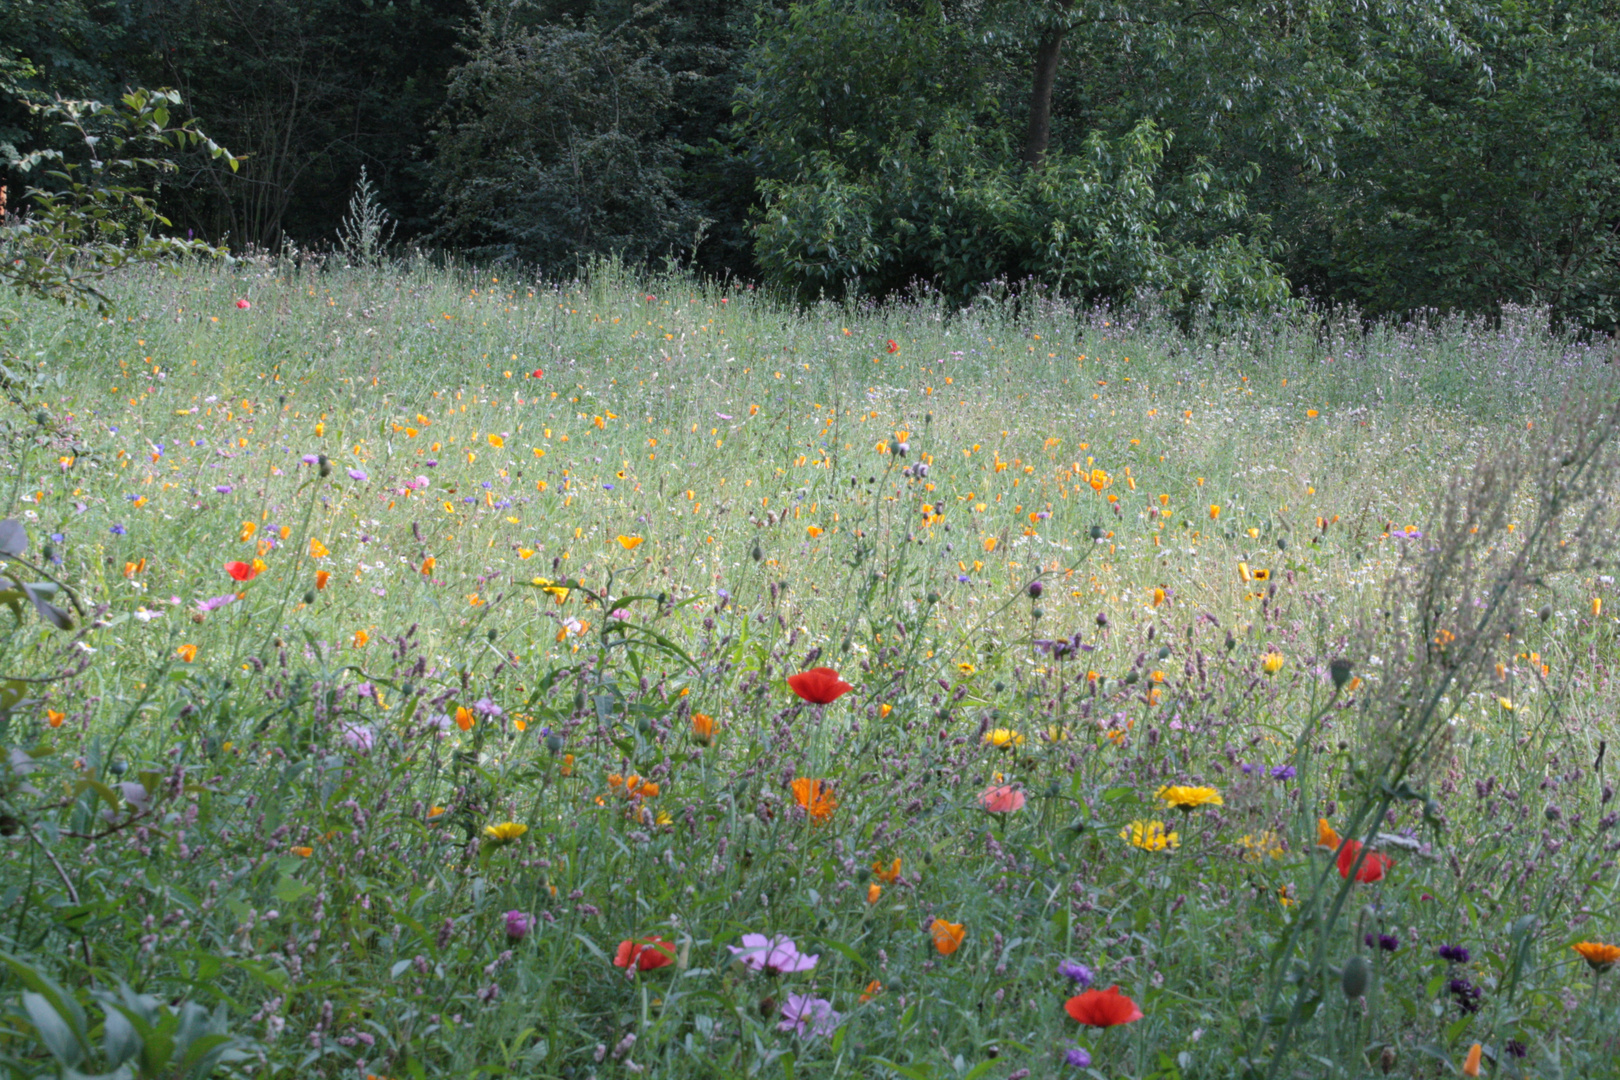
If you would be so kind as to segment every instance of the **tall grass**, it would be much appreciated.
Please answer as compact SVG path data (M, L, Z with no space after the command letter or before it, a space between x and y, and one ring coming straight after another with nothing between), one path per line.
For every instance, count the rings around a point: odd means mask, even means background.
M747 290L605 268L563 285L422 265L358 272L244 263L119 281L116 320L24 305L0 337L15 377L4 415L6 516L26 524L32 545L6 572L71 588L90 616L54 632L24 602L0 611L6 773L0 948L18 958L0 1050L16 1075L53 1074L74 1040L68 999L130 987L153 1025L188 1001L208 1009L222 1073L299 1076L1454 1076L1474 1042L1502 1076L1615 1075L1613 989L1571 946L1618 939L1606 745L1612 734L1612 386L1602 349L1548 334L1535 313L1366 328L1352 316L1300 315L1184 331L1151 310L1099 311L1040 301L791 310ZM1067 960L1134 999L1144 1018L1116 1029L1081 1028L1063 1009L1082 981ZM732 952L749 933L788 936L819 962L799 974L754 973ZM1344 878L1320 821L1393 861L1379 881ZM784 677L815 666L835 667L856 689L824 707L795 698ZM1217 788L1220 804L1176 811L1155 795L1167 783ZM629 973L612 960L652 939L668 943L669 965ZM1173 849L1133 847L1133 821L1175 832ZM81 1021L88 1043L116 1005L93 1003ZM506 821L528 827L510 843L485 831ZM112 1067L97 1043L74 1067Z

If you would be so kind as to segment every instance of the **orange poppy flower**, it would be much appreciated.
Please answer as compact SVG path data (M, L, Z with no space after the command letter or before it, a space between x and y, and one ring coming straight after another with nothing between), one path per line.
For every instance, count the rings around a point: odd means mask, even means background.
M330 550L317 538L311 536L309 544L309 553L312 558L324 558L330 555Z
M694 740L704 746L710 746L718 730L718 723L711 717L702 713L694 713L691 718L691 722Z
M1462 1075L1466 1077L1479 1077L1482 1061L1482 1044L1475 1042L1471 1047L1466 1057L1462 1070Z
M432 576L436 565L436 558L430 555L425 558L421 566L420 572L423 576L428 577Z
M1144 1014L1132 999L1120 993L1118 986L1114 985L1106 990L1088 990L1066 1001L1064 1008L1071 1018L1083 1025L1103 1028L1135 1022L1143 1018Z
M818 705L830 704L855 688L844 681L836 670L826 667L817 667L789 677L787 681L791 690L802 699Z
M327 585L331 575L329 571L321 570L316 573L316 587L317 591L323 591Z
M1342 840L1326 818L1319 818L1318 825L1318 837L1316 847L1336 851L1339 847Z
M1620 959L1620 946L1593 942L1581 942L1572 946L1595 971L1600 972L1606 971Z
M928 929L935 947L939 954L948 956L957 951L965 938L965 925L952 923L940 918L935 918Z
M60 728L63 724L65 720L65 714L58 711L47 709L46 714L48 726L52 728Z
M616 967L641 971L650 971L673 964L675 956L675 945L656 937L644 939L626 939L619 944L613 962Z
M370 641L369 634L363 629L356 631L353 640L353 646L357 649L363 648Z
M875 997L881 993L883 989L882 985L878 980L873 980L867 984L858 1000L863 1004L868 1003Z
M460 731L467 732L474 726L475 720L474 714L470 710L463 706L457 706L455 717L455 722Z
M186 643L177 648L176 652L180 659L187 663L193 662L198 650L198 646L194 644Z
M902 865L902 860L897 857L893 860L892 866L885 869L880 860L872 864L873 875L886 884L891 885L896 883L901 873Z
M799 806L803 807L813 820L823 821L829 818L838 805L837 797L826 780L799 778L793 781L791 786L795 801Z
M258 570L251 564L239 561L231 561L224 564L224 568L229 576L236 581L243 582L251 580L258 575Z
M866 896L866 900L868 904L875 904L881 896L882 890L882 886L874 882L869 884Z
M306 858L310 857L313 853L313 848L308 846L294 846L289 849L291 853Z

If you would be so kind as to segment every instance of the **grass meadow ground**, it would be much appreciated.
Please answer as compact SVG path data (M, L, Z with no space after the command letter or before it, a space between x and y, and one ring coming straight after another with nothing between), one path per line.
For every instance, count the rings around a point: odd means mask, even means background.
M1604 349L1549 335L1533 314L1390 328L1298 314L1185 332L1165 317L1043 303L788 310L747 290L603 271L566 286L429 268L356 271L248 263L119 280L113 318L11 301L0 479L8 527L0 628L2 1072L12 1076L518 1077L1592 1077L1620 1075L1616 1035L1616 844L1606 745L1614 739L1614 386Z

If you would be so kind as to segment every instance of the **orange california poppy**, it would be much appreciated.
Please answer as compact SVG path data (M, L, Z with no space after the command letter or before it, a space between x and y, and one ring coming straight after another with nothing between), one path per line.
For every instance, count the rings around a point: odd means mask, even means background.
M329 571L321 570L316 573L316 587L317 591L323 591L326 587L331 576Z
M198 650L198 646L194 644L188 643L182 645L176 650L177 654L184 662L189 663L193 662Z
M455 722L460 731L467 732L475 725L475 719L474 714L470 710L463 706L457 706L455 717Z
M694 740L704 746L710 746L718 730L718 724L712 717L702 713L694 713L691 718L691 722Z
M816 667L788 678L789 687L800 698L817 705L830 704L854 688L844 681L835 669L824 667Z
M1318 838L1316 843L1317 847L1335 851L1339 848L1341 841L1340 837L1325 817L1318 819Z
M902 860L897 856L890 867L885 868L880 861L875 861L872 865L873 874L876 878L889 885L895 884L900 877L902 866Z
M1466 1077L1479 1077L1482 1061L1482 1044L1475 1042L1471 1047L1466 1057L1462 1070L1462 1075Z
M796 804L804 808L809 816L815 821L823 821L829 818L838 805L836 795L827 781L818 779L798 778L793 781L791 786Z
M1065 1001L1065 1010L1071 1018L1083 1025L1103 1028L1135 1022L1145 1017L1134 1001L1120 992L1118 986L1114 985L1105 990L1088 990Z
M941 918L935 918L929 927L929 933L935 947L939 954L948 956L957 951L965 938L965 925L951 923Z

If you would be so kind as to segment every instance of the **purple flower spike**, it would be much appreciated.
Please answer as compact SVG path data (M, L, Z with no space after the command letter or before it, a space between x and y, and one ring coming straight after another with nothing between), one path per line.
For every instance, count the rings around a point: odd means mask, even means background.
M729 951L751 969L774 975L814 970L819 960L819 954L808 955L800 953L792 939L780 936L769 938L761 934L745 934L742 938L742 947L728 946Z
M793 1032L802 1037L829 1036L834 1032L842 1018L833 1008L828 1000L807 995L793 994L788 996L781 1010L782 1019L777 1026L780 1031Z

